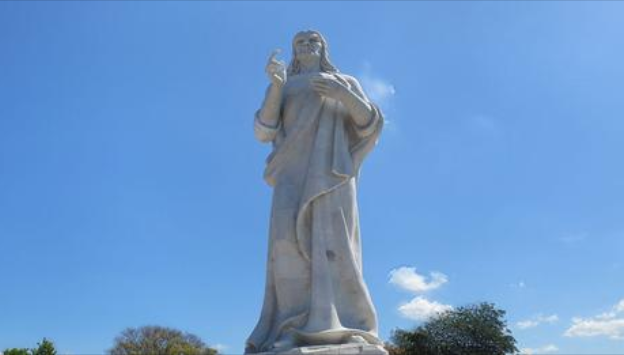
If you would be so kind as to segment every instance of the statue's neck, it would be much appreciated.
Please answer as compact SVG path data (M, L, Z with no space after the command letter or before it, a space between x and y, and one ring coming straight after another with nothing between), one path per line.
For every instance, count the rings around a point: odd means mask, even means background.
M308 60L302 59L300 59L299 64L300 74L317 73L321 71L320 60L317 58L309 58Z

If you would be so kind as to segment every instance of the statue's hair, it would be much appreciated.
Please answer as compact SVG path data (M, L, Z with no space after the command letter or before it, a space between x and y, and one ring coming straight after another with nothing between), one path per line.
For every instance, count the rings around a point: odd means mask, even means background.
M320 39L322 46L321 50L320 67L321 72L332 73L337 73L338 69L333 65L329 59L329 54L327 42L320 32L313 30L299 31L294 37L292 43L292 58L290 63L288 67L287 73L289 76L299 74L301 69L300 67L300 63L298 60L296 55L295 44L297 37L304 35L316 34Z

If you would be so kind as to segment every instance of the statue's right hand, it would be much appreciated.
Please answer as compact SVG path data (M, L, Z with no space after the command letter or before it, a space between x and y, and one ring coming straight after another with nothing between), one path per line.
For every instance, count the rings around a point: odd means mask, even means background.
M265 70L271 81L274 85L281 87L286 83L287 77L286 70L286 66L284 62L276 59L276 56L282 51L279 49L275 49L270 56L267 64Z

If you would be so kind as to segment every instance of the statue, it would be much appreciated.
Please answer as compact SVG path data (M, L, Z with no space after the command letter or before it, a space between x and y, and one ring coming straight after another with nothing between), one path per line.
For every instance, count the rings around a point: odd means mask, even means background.
M356 79L339 72L329 60L327 42L318 31L303 31L295 35L293 42L293 58L287 70L285 63L276 59L278 51L273 52L266 67L270 82L263 105L256 113L254 124L255 137L263 142L273 142L273 151L268 158L264 178L274 189L272 205L265 295L261 316L246 345L246 353L285 354L387 354L378 338L376 313L363 277L356 189L359 170L365 156L375 145L382 129L383 117L376 105L369 101Z

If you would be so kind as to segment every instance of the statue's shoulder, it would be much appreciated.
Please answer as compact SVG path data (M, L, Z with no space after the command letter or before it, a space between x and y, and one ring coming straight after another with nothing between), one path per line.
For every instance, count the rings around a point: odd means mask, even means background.
M335 75L340 76L341 79L349 84L349 87L355 90L356 93L363 93L363 91L362 87L357 79L353 76L347 74L341 73L335 73Z
M336 75L340 76L343 80L347 82L352 87L354 87L360 90L361 86L357 78L351 75L342 73L336 73Z
M337 73L335 74L341 77L347 81L351 83L358 83L358 79L353 76L348 74L341 73Z

